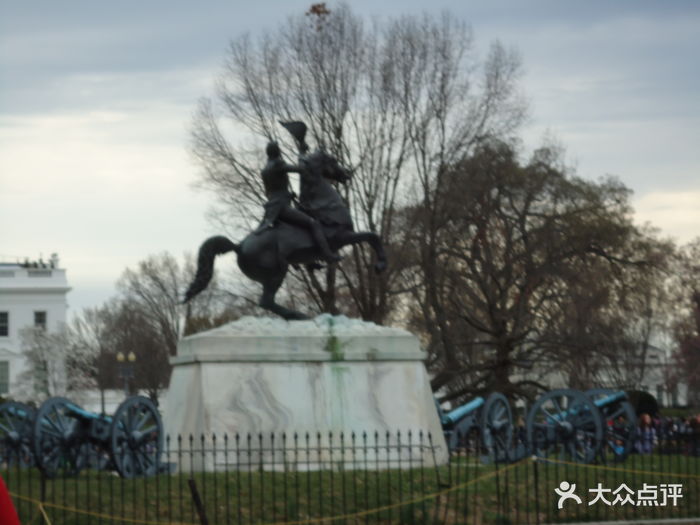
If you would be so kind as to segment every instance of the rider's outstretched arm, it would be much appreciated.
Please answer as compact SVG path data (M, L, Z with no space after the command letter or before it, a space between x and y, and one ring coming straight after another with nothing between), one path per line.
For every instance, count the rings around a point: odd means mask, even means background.
M284 171L288 173L299 173L301 172L303 168L299 165L293 165L285 163L284 164Z

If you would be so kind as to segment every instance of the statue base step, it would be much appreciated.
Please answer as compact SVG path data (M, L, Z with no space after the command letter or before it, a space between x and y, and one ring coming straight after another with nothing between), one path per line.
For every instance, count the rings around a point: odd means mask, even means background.
M352 468L362 459L362 467L386 468L389 461L422 461L424 465L447 462L447 450L423 361L427 355L420 350L417 338L405 330L380 326L367 322L324 314L313 320L288 322L281 319L246 317L218 328L183 338L178 345L178 356L171 359L173 369L167 400L164 422L171 452L181 449L181 467L208 470L235 468L299 469ZM188 453L190 449L210 449L215 445L217 454ZM366 455L369 448L373 458L363 458L361 450ZM223 447L228 448L228 457L224 456Z

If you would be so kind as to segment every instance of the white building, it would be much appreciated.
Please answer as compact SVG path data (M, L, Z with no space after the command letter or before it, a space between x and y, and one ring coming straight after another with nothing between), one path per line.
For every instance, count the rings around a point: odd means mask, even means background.
M647 392L655 397L661 407L688 406L688 386L673 380L676 365L671 357L671 351L649 343L644 350L640 350L625 358L621 357L614 363L608 363L591 367L591 382L587 388L597 388L602 387L617 390L638 390ZM533 380L545 385L550 389L570 388L570 371L565 371L557 361L533 363L531 369L522 371L517 375L517 379Z
M67 302L66 296L70 289L67 282L65 270L59 268L58 257L54 254L49 262L0 263L0 396L11 396L17 387L17 378L26 367L21 350L21 330L28 327L41 327L50 332L58 331L66 322Z

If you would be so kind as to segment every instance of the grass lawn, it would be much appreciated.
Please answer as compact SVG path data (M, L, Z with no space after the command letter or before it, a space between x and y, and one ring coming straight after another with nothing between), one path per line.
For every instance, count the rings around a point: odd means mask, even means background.
M345 515L343 519L316 521L312 523L405 523L476 524L543 523L600 520L700 517L700 458L677 454L656 454L648 456L632 455L622 464L594 465L535 462L529 459L510 465L483 465L472 457L454 457L450 465L441 468L304 472L249 472L232 470L228 472L160 475L151 478L124 480L109 472L84 471L78 477L45 481L43 497L41 479L37 470L16 468L0 471L12 493L35 501L43 499L44 509L52 525L120 523L199 523L188 487L188 478L194 478L210 524L305 522L310 519ZM676 505L654 506L587 504L595 495L588 493L599 485L616 491L623 483L634 492L634 501L645 484L655 487L660 497L660 484L682 484L682 491ZM576 493L583 501L579 506L569 499L562 510L557 509L558 496L554 492L563 480L576 485ZM15 497L22 523L41 523L37 503ZM616 496L608 491L606 498L613 501Z

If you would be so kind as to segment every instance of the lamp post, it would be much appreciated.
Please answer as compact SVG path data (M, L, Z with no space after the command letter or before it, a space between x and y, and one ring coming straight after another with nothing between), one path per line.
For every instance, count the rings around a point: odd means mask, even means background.
M124 387L125 397L129 397L129 381L134 378L134 362L136 361L136 357L133 351L131 351L126 355L120 351L116 354L116 358L119 364L119 375L124 381Z

